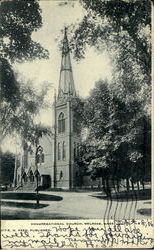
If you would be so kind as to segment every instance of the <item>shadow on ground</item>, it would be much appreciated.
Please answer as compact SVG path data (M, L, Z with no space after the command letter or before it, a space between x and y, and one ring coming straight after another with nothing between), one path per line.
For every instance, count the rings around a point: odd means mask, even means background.
M36 193L12 193L14 192L7 193L9 192L5 193L6 192L2 193L1 194L1 199L5 199L18 200L36 200ZM38 196L40 201L61 201L63 198L60 196L53 195L43 194L39 194Z
M2 220L25 220L23 219L28 220L40 220L44 219L43 220L47 219L47 220L51 219L56 220L74 220L83 219L85 218L74 216L62 215L57 213L55 214L50 215L46 214L32 214L26 211L19 211L16 213L2 214L1 217Z
M132 191L133 190L127 191L121 191L118 193L113 193L112 192L111 197L106 197L108 196L103 193L101 195L100 193L95 195L92 195L92 197L99 198L99 199L103 199L108 200L106 199L112 200L110 199L121 202L123 201L134 200L147 200L151 199L151 189L145 189L144 191L142 190L136 191L138 190Z
M151 201L147 201L149 202L144 202L144 204L151 204Z
M14 207L23 208L38 209L43 208L48 206L48 204L39 204L39 205L32 203L25 203L21 202L23 203L19 202L21 203L15 202L13 202L1 201L1 206L5 206Z

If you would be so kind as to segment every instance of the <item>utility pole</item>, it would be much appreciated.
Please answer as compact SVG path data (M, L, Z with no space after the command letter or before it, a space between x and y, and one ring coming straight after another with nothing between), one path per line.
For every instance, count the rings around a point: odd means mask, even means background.
M17 185L17 153L16 151L15 157L15 161L14 174L13 186L16 187Z
M39 194L38 185L39 179L38 181L39 176L38 165L39 162L41 167L42 158L43 148L40 146L36 144L36 151L35 158L36 172L35 177L36 175L36 198L37 208L39 205Z
M39 205L39 201L38 186L38 167L37 163L38 157L38 146L36 143L36 149L35 158L36 172L35 177L36 175L36 202L38 208Z
M57 147L56 143L57 145L56 140L57 129L56 122L57 124L56 117L56 90L53 86L54 90L54 188L58 187L57 186L57 179L56 181L57 175L56 177L57 173L56 164Z

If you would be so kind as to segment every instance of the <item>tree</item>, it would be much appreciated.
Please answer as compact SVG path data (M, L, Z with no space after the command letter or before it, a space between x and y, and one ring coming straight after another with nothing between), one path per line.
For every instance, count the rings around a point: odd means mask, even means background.
M0 152L1 164L1 172L0 170L1 176L1 184L6 185L8 185L13 182L14 171L15 163L15 157L12 153L8 152L2 153L4 152Z
M92 178L103 177L103 188L107 195L110 195L109 179L111 179L114 187L119 191L119 182L123 179L127 179L127 188L129 190L128 179L132 179L132 188L135 181L143 181L147 179L145 172L147 172L150 176L150 159L148 160L150 153L150 142L149 138L151 133L149 120L142 112L142 107L139 102L135 101L130 110L130 103L120 99L106 81L99 81L91 92L91 94L85 103L84 108L85 123L88 128L88 137L85 146L91 151L87 154L85 148L84 153L80 158L81 164L92 167Z
M0 6L1 20L1 25L0 32L2 40L1 45L0 53L1 57L13 62L16 60L20 62L24 60L33 60L36 58L48 58L48 51L42 48L40 44L32 40L31 37L32 33L36 31L41 28L42 24L41 10L38 2L34 0L28 1L12 0L14 1L3 1Z
M1 107L1 140L3 140L8 134L11 135L17 134L24 138L29 138L27 134L31 134L31 130L34 126L35 128L34 118L38 113L40 109L41 108L42 108L46 105L44 102L44 98L48 90L47 86L43 88L40 94L36 94L36 92L32 87L32 86L31 82L24 84L20 84L20 86L17 91L18 93L15 92L14 96L14 100L11 101L10 98L13 98L13 96L8 97L8 100L6 100L5 96L2 100Z
M88 140L84 140L80 145L79 154L78 156L77 154L74 160L78 169L78 174L77 185L82 186L83 184L83 176L85 175L89 175L91 174L91 170L89 166L90 166L91 161L95 158L95 147L94 147L90 145Z
M1 67L1 110L2 118L1 116L2 132L1 130L2 139L9 133L16 129L17 131L23 129L22 126L26 127L26 123L32 124L32 115L37 112L42 101L43 93L39 97L28 87L24 87L19 84L17 80L14 72L12 68L12 64L16 61L21 62L25 60L33 60L37 58L48 58L48 51L42 48L40 44L32 40L31 37L32 33L37 31L42 25L41 10L37 1L24 1L15 0L11 1L3 1L0 6L1 20L1 25L0 32L1 38L0 51L1 61L0 59ZM29 99L31 94L31 101Z
M115 48L116 50L119 45L122 50L126 52L125 56L133 54L137 60L137 61L141 66L143 71L148 75L150 74L151 56L150 34L151 22L151 4L149 0L139 1L126 1L120 0L116 1L112 0L108 1L94 0L80 0L82 6L86 9L86 13L83 19L75 31L74 37L75 41L74 43L75 55L79 57L85 52L84 50L86 45L95 46L101 49L106 47L106 42L109 49Z
M102 84L96 86L92 92L85 106L86 110L87 125L89 129L89 138L92 144L103 150L102 158L105 155L105 164L95 159L96 166L95 171L101 175L103 173L102 168L109 167L110 174L116 176L117 180L124 178L131 178L134 183L137 179L137 175L141 181L141 176L145 178L145 166L149 174L150 170L150 162L147 158L147 154L150 157L151 142L147 140L151 134L150 122L151 88L151 43L150 39L151 27L151 5L149 0L139 1L126 1L120 0L116 1L86 0L79 1L85 9L86 13L83 19L77 26L73 27L71 48L74 52L75 58L79 60L86 56L86 47L91 46L95 47L100 53L106 49L111 58L113 67L113 75L111 83L106 85ZM106 96L102 93L106 93Z
M113 67L113 86L119 97L127 99L130 94L135 96L141 100L144 112L150 116L151 88L151 14L150 16L151 9L151 4L149 0L139 1L126 1L120 0L116 1L112 0L108 1L94 0L86 1L88 0L81 0L80 2L85 9L86 13L82 21L72 29L72 37L71 48L74 52L75 58L81 60L86 54L86 47L92 46L99 50L100 53L105 50L106 50L111 58Z

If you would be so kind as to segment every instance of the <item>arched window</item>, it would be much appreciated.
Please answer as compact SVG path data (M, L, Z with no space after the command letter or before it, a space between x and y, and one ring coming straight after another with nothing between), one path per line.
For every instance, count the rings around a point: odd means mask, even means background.
M60 143L58 143L58 160L60 160L61 156L61 154Z
M59 177L60 181L63 177L63 172L61 170Z
M27 176L25 172L24 172L22 176L22 179L25 181L23 182L27 182Z
M45 157L44 153L42 153L41 160L42 163L46 162L45 161Z
M66 158L66 151L65 142L63 142L63 147L62 148L63 152L62 150L63 154L63 160L67 159Z
M34 182L34 176L32 170L31 170L29 174L29 176L30 182Z
M61 112L58 118L58 131L59 133L63 133L65 130L65 122L64 113Z

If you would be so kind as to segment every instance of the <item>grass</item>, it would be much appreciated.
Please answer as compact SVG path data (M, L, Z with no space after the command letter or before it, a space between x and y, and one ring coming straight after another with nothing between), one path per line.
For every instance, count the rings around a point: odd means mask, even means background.
M10 202L6 201L1 201L1 205L7 207L7 206L10 207L24 208L29 209L38 209L43 208L48 206L48 204L39 204L39 205L32 203L14 202L10 201L12 202L8 201Z
M13 192L15 193L11 192L10 193L8 192L3 192L5 193L1 193L1 199L5 199L18 200L36 200L36 193L25 193ZM38 194L39 200L42 201L61 201L63 198L60 196L53 195L43 194Z
M105 194L91 195L94 197L101 199L110 199L118 201L118 199L121 203L121 201L136 200L147 200L151 199L151 189L145 189L144 191L142 190L136 191L138 190L132 191L133 190L127 191L120 191L119 193L115 193L115 191L112 195L111 193L111 197L107 197Z

